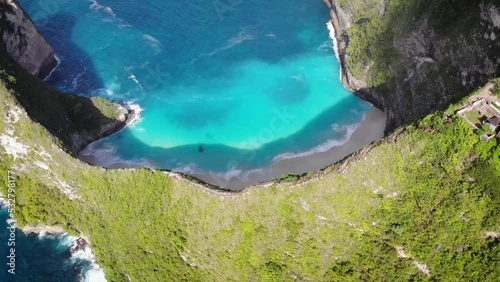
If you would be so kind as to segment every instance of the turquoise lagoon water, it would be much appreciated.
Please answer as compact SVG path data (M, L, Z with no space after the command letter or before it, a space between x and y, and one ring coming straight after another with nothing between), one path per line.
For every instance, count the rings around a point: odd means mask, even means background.
M99 162L105 166L117 161L122 161L188 172L211 172L224 174L229 171L245 172L265 167L274 161L314 152L316 148L332 147L345 142L371 106L343 88L339 78L339 64L332 49L332 43L327 25L330 15L322 0L274 0L205 0L182 1L178 0L97 0L61 0L45 1L23 0L20 1L56 51L60 64L48 79L49 83L63 90L89 96L102 96L121 103L130 103L143 109L139 120L119 133L94 143L91 150L98 153Z

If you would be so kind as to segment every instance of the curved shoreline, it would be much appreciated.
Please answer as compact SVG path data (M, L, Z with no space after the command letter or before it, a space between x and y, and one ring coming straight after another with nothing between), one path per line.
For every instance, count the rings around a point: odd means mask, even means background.
M307 155L280 159L275 161L270 165L257 170L244 172L245 177L241 177L241 173L233 177L226 177L220 173L190 173L189 176L197 179L205 183L209 186L231 191L240 191L248 187L282 178L289 174L296 175L301 175L307 173L314 173L340 161L359 150L365 146L384 137L384 131L387 118L383 111L373 107L358 124L356 129L347 141L339 146L335 146L323 152L317 152ZM90 154L79 154L79 159L94 166L104 166L110 169L120 169L142 167L146 166L136 162L128 162L119 160L114 162L100 163L96 155L91 150ZM166 170L162 170L181 176L186 174Z
M236 175L231 177L231 170L224 173L199 173L193 172L188 174L164 169L157 169L167 172L172 176L178 176L196 185L201 185L210 189L238 192L250 187L262 185L283 178L287 175L300 175L317 172L341 161L364 147L384 137L388 119L387 115L380 109L379 105L374 105L374 108L367 112L350 137L345 143L322 152L315 152L310 154L275 160L268 166L250 171L232 171ZM328 0L323 0L330 11L331 19L327 25L332 40L333 50L340 64L340 79L344 87L365 101L367 99L355 91L350 81L350 73L346 66L345 57L345 50L347 46L347 40L344 36L342 25L344 24L334 5ZM90 148L86 148L77 155L79 159L89 164L110 169L119 169L143 167L153 168L152 164L147 166L147 160L135 161L128 162L123 160L99 162L97 155ZM369 101L373 106L373 101Z
M227 180L218 175L204 173L200 174L192 173L193 176L207 183L232 191L240 191L247 187L273 180L280 179L288 175L302 175L308 173L314 173L340 161L361 149L367 145L384 137L384 131L387 118L383 112L375 107L366 114L364 119L359 123L356 129L347 142L339 146L335 146L324 152L317 152L309 155L277 160L270 165L268 169L264 168L265 172L260 171L255 173L249 172L246 179L234 177Z

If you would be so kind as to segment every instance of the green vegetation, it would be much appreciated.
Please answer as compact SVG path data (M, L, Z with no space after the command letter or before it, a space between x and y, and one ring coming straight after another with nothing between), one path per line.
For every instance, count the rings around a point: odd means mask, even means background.
M158 171L145 169L108 170L89 166L69 156L59 147L53 145L54 137L39 124L30 120L18 103L16 94L0 83L1 104L0 136L14 136L29 149L26 154L19 153L16 159L0 145L0 181L6 182L7 169L17 172L17 218L21 225L58 225L75 234L86 234L90 239L99 264L104 268L109 281L189 281L382 281L432 280L463 281L494 281L500 274L500 149L497 139L480 143L478 136L464 120L454 115L455 107L436 113L384 140L372 149L363 151L319 174L307 174L300 185L280 184L251 189L239 194L225 193L201 188ZM1 191L6 193L4 184Z
M412 59L427 57L434 59L435 54L432 46L426 46L427 42L420 42L423 46L418 45L405 38L409 34L421 32L430 32L425 29L432 28L439 35L453 36L462 32L465 26L473 31L475 27L479 25L479 5L477 1L459 0L407 0L385 1L373 1L356 0L352 1L340 1L340 6L352 15L352 24L348 31L349 41L347 52L347 65L354 76L367 82L369 87L385 87L389 84L394 83L395 79L405 78L408 74L405 68L412 64L405 59L407 51L413 54ZM429 40L435 40L428 34L422 34Z
M493 43L500 29L494 22L495 12L498 8L498 1L490 0L477 1L463 0L393 0L389 1L369 0L339 1L341 8L338 13L342 27L348 30L341 30L341 47L348 44L342 57L348 71L346 81L351 89L357 89L358 94L389 113L387 130L391 131L402 125L414 122L437 110L445 110L450 104L458 101L491 79L500 75L500 69L488 62L497 62L500 58L500 49Z
M0 80L5 83L4 87L10 89L20 105L25 108L31 119L43 125L65 148L70 153L75 154L91 141L97 140L108 132L103 132L102 128L115 126L119 127L122 122L117 120L120 116L120 112L114 104L102 98L89 98L61 92L35 78L10 59L4 48L0 44ZM22 81L22 83L16 83L16 81Z
M477 124L481 124L480 119L479 121L480 116L475 111L471 110L472 111L467 111L464 116L468 120L472 123L476 125Z
M119 119L120 115L120 112L116 106L108 101L107 99L100 97L92 97L91 100L93 104L100 112L104 117L111 119Z
M498 96L500 96L500 87L497 83L497 86L493 89L492 93Z

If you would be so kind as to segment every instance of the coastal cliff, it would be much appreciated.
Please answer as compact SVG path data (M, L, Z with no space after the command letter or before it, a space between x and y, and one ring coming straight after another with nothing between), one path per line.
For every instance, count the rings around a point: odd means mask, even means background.
M87 234L108 281L217 281L254 279L260 281L410 281L496 281L500 275L500 212L500 158L500 147L497 140L480 141L480 135L460 117L453 114L461 105L451 106L447 111L431 114L417 124L405 127L343 161L319 172L308 174L304 180L279 183L270 183L233 193L204 189L172 174L150 169L127 169L107 170L87 165L70 156L63 150L78 151L85 143L106 131L120 129L120 110L104 99L90 99L60 92L41 82L12 60L5 46L0 46L0 181L9 185L0 185L0 197L15 192L16 203L15 216L21 226L59 226L73 235ZM433 110L433 94L442 102L461 97L453 89L473 88L479 79L486 79L497 69L483 68L478 62L494 66L498 18L494 8L482 5L471 10L471 22L477 20L478 8L486 32L472 37L431 36L433 44L445 44L462 57L455 59L434 52L445 52L444 47L429 47L430 55L406 83L391 76L412 69L402 61L398 43L379 30L377 20L392 11L383 1L373 9L381 16L356 19L345 7L334 11L345 84L388 112L393 123L413 120L420 113ZM458 67L471 71L476 75L465 75L465 83L451 71ZM362 53L366 51L386 50L389 63L380 59L378 52ZM421 44L427 36L409 36L405 39ZM89 249L82 240L78 240L72 250ZM447 87L434 92L431 86L440 82ZM469 38L492 46L470 45ZM387 92L395 85L402 85L401 92ZM122 118L129 119L132 114L124 109ZM466 31L464 23L451 29ZM29 280L40 280L29 270ZM388 77L381 66L402 67L398 69L386 68ZM362 38L374 34L364 46ZM356 65L356 57L369 60ZM413 94L404 89L419 86ZM441 62L448 57L450 67ZM402 28L417 28L403 23ZM461 82L453 88L454 80ZM352 5L361 1L350 0ZM498 86L493 92L500 93Z
M52 70L58 65L54 55L54 50L37 30L30 18L19 5L17 0L0 0L0 34L2 42L8 53L16 62L31 74L38 77L43 78L49 75Z
M449 1L445 0L429 1L421 0L399 1L371 0L365 1L325 0L331 11L332 21L336 31L337 46L341 62L343 83L349 89L386 112L388 116L387 130L392 130L398 126L412 122L434 111L445 109L449 104L458 100L500 74L500 40L500 6L497 1L489 0L476 1L460 0Z
M75 155L93 141L112 134L122 129L135 116L134 111L125 107L98 97L90 98L61 92L44 83L39 79L47 76L57 64L54 55L54 51L44 38L36 29L29 17L21 7L16 0L0 0L0 71L0 78L13 93L19 104L25 108L30 118L47 128L64 146L71 154Z

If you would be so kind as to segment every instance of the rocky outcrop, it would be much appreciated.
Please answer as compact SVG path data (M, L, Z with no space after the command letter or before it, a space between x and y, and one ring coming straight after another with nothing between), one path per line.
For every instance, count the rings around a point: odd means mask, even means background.
M74 153L78 153L87 147L91 143L99 139L109 136L122 130L126 126L134 121L138 117L139 113L134 109L127 106L123 106L119 104L107 101L104 103L108 103L115 107L114 113L109 117L99 117L97 125L80 130L75 131L71 131L70 139L70 144Z
M33 23L20 6L16 0L0 0L0 68L7 78L0 76L0 78L9 88L14 90L16 99L26 110L31 119L43 125L47 130L60 139L65 148L75 156L90 143L119 131L135 118L135 110L113 103L102 98L89 98L61 92L42 82L37 78L44 78L52 71L57 64L54 55L54 51L41 34L38 33Z
M400 125L412 122L436 110L445 109L449 104L458 100L500 74L500 4L493 0L472 1L466 0L441 0L429 1L419 0L397 1L376 0L358 1L325 0L330 9L335 30L342 69L342 77L344 85L359 96L385 111L388 116L387 130L391 130Z
M4 45L8 53L16 62L30 73L40 78L45 78L57 66L57 62L55 58L53 49L38 31L29 17L20 6L16 0L0 0L0 36L2 41L0 43Z

